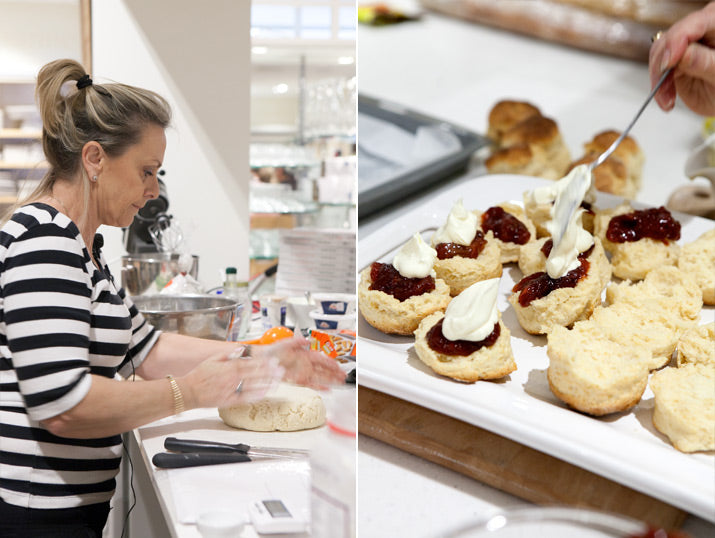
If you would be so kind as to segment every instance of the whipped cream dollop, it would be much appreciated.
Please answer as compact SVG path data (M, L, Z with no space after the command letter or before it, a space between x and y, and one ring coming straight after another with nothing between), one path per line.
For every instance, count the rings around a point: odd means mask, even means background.
M452 299L446 309L442 327L442 333L448 340L465 340L477 342L483 340L491 334L498 319L497 300L500 278L495 278L474 283Z
M446 221L434 234L431 239L431 244L434 246L443 243L453 243L468 246L473 241L477 231L477 216L472 212L466 210L463 205L462 199L459 199L451 209Z
M553 203L561 192L566 189L576 180L581 176L589 175L589 185L582 199L589 203L595 202L596 196L595 188L590 180L590 174L587 173L588 165L579 165L563 178L557 181L524 193L524 203L528 206L547 204Z
M546 262L546 270L551 278L559 278L579 266L578 255L588 249L594 244L593 236L583 228L582 221L583 209L579 207L591 185L591 174L588 165L578 165L566 177L559 181L561 184L550 213L552 218L545 226L551 235L553 242L552 250Z
M559 278L563 276L580 265L578 258L579 254L589 249L594 243L593 236L583 228L582 221L582 217L585 212L582 208L578 208L571 218L564 235L558 243L554 242L552 249L549 256L546 261L546 271L551 278ZM550 221L545 225L549 232L554 233L552 227L557 227L561 224L554 224L558 221Z
M423 278L429 276L436 276L433 266L437 256L437 251L425 243L419 233L415 233L410 240L401 247L393 258L392 264L399 273L406 278Z

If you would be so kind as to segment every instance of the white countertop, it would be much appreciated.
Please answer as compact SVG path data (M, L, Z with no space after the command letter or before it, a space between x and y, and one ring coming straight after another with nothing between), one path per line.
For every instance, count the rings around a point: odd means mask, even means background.
M382 28L359 27L358 45L359 91L363 94L388 100L485 134L489 109L499 100L507 98L530 101L557 122L574 159L581 156L582 144L604 129L624 129L650 90L646 65L586 52L429 13L420 20ZM358 460L358 535L373 538L399 536L430 537L495 510L527 505L525 501L365 436L360 436ZM699 142L702 119L679 104L667 115L651 103L631 133L645 154L643 185L636 200L652 205L664 205L673 189L691 183L683 172L686 157ZM485 173L479 164L462 176L407 197L399 206L388 208L359 221L358 233L361 239L405 212L427 203L432 195ZM715 535L715 525L691 516L682 528L696 538Z
M171 535L176 538L201 538L195 523L182 523L182 515L177 512L176 501L176 483L170 479L170 473L183 472L188 469L158 469L151 462L153 455L164 451L164 439L171 436L183 439L197 439L229 443L243 443L251 446L296 448L309 450L323 437L325 427L295 432L252 432L235 429L225 425L215 409L197 409L185 412L180 415L160 420L137 429L133 433L141 454L142 462L135 461L133 465L144 465L148 472L159 504ZM251 479L264 470L260 462L245 462L247 463L197 467L191 469L205 476L195 475L195 484L205 479L212 483L203 488L203 495L214 502L212 509L225 510L233 506L235 511L239 511L245 496L245 485L236 484L234 489L215 477L216 472L229 476L235 472L232 468L239 467L241 472L251 474ZM257 538L257 534L251 525L247 525L240 534L240 538ZM300 473L302 469L288 462L286 468L288 473ZM202 510L203 499L197 498L195 502L197 512ZM304 537L308 534L294 534L289 536Z

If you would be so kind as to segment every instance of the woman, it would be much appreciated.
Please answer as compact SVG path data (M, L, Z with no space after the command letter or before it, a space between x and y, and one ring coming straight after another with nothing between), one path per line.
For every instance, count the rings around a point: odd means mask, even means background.
M39 71L36 94L43 123L42 145L50 168L37 190L4 222L0 234L0 536L102 536L121 456L121 433L190 408L228 406L261 397L272 382L281 378L320 389L345 379L339 367L324 355L309 351L304 340L283 341L246 360L231 359L237 345L157 332L144 319L114 281L101 255L101 238L95 233L100 224L127 227L147 200L158 196L157 174L163 160L166 143L164 132L171 118L167 102L153 92L121 84L94 85L80 64L69 59L49 63ZM144 381L128 382L114 378L116 373L126 378L138 373Z

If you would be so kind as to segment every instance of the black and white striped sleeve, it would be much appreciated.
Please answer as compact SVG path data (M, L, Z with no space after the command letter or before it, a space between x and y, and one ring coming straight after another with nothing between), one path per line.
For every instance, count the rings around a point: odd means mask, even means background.
M0 277L3 299L4 322L6 326L7 345L12 355L12 362L17 374L19 392L24 398L28 414L33 420L43 420L65 412L78 404L89 391L91 383L89 357L91 314L91 281L82 247L69 229L58 225L53 220L32 226L10 243Z

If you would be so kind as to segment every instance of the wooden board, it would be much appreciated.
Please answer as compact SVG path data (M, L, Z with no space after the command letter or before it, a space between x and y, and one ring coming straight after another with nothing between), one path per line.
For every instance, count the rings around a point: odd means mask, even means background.
M688 515L680 509L568 463L467 423L374 390L360 386L358 397L358 418L359 432L534 503L544 505L566 505L597 509L622 514L667 529L677 529Z
M670 3L662 10L632 9L626 10L614 8L627 8L629 3L624 1L612 2L614 9L606 9L608 2L603 0L599 2L552 0L505 1L485 0L422 0L421 4L430 9L475 22L587 50L647 62L652 36L656 31L667 27L680 16L703 6L706 2ZM641 2L636 4L642 8Z

